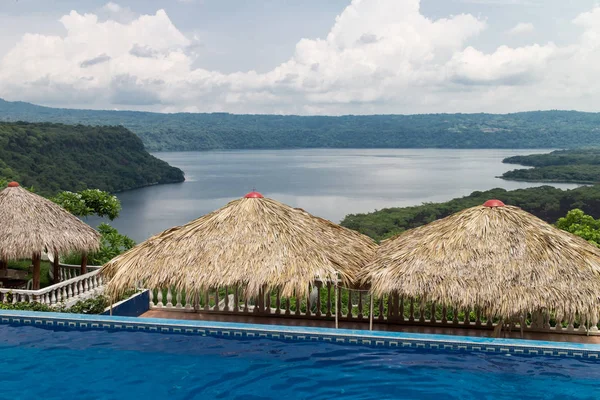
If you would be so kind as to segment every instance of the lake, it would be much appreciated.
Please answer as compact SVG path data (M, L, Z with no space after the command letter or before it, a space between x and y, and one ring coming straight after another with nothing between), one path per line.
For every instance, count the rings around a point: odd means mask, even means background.
M315 215L337 222L349 213L364 213L388 207L418 205L424 202L441 202L469 194L474 191L496 188L515 189L543 185L539 183L505 181L496 177L518 166L501 163L505 157L522 154L545 153L551 150L506 150L404 149L305 149L301 150L259 150L200 152L162 152L153 155L183 170L187 177L184 183L154 186L118 193L123 209L120 217L110 224L139 242L154 234L173 226L184 224L243 196L254 188L266 196L295 207L300 207ZM561 188L573 188L579 186L572 184L552 184ZM100 221L96 218L88 218L86 222L95 225Z

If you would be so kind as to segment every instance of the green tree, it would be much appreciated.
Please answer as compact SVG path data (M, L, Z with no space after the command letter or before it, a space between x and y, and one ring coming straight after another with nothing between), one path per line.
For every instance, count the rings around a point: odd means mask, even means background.
M135 243L132 239L125 235L120 234L116 229L105 223L103 223L98 226L98 231L102 234L100 250L94 254L90 255L90 263L97 265L102 265L123 252L128 250L135 246Z
M73 214L82 217L93 215L97 215L101 217L108 217L111 221L118 217L121 209L121 204L117 197L107 192L96 189L88 189L78 192L64 191L50 199Z
M73 214L82 217L93 215L104 217L108 217L111 221L118 217L121 209L121 204L117 197L107 192L96 189L88 189L78 192L63 191L53 198L51 200L60 205ZM98 227L101 237L101 245L99 251L90 255L88 260L91 264L100 265L105 263L125 251L130 249L135 246L135 242L127 236L119 233L116 229L105 223L101 223ZM67 259L69 263L79 263L81 260L79 255L68 255Z
M591 243L599 247L600 247L600 220L595 219L591 216L586 214L580 209L574 209L569 211L566 216L559 219L556 224L558 228L579 236Z

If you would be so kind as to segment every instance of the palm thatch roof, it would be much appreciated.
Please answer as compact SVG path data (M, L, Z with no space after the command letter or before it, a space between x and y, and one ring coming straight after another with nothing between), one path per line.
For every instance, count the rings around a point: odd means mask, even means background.
M589 321L596 321L600 304L600 249L580 238L557 228L514 206L507 206L497 201L490 201L484 206L473 207L418 228L407 231L382 243L375 259L361 272L361 281L372 283L372 293L379 295L393 293L462 308L480 307L486 314L507 319L535 311L548 310L562 318L579 314Z
M75 252L86 253L98 250L100 245L100 234L92 228L58 205L49 200L22 188L16 182L11 182L8 187L0 192L0 259L13 259L26 258L46 250L56 253L64 253Z
M246 296L256 295L261 288L281 288L283 296L292 295L305 296L309 286L316 278L326 281L336 281L339 275L344 282L349 283L355 279L361 267L375 256L376 245L370 238L320 218L315 217L300 209L293 208L254 192L241 199L232 201L222 208L199 218L183 226L173 228L151 238L107 263L102 270L109 279L108 292L115 295L141 282L145 287L154 288L174 286L185 291L236 285L246 286Z

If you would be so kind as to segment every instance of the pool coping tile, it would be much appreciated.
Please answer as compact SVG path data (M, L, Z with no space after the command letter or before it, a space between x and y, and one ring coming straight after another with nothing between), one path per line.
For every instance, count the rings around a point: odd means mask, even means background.
M38 312L11 310L0 310L0 323L4 324L52 327L63 329L103 329L129 331L141 331L178 334L195 334L203 336L214 336L230 338L247 338L337 343L341 344L401 348L481 352L504 354L587 358L596 360L600 359L600 345L594 344L529 340L412 333L321 328L294 326L266 325L205 321L176 320L149 318Z

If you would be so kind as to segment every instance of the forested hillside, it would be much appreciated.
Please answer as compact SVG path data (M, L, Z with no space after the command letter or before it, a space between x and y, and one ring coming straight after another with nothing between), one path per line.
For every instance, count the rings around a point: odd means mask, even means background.
M176 114L166 114L143 112L58 109L38 106L21 102L7 102L0 99L0 119L12 121L20 120L38 122L42 121L94 125L121 125L129 129L139 136L149 151L176 151L222 149L337 148L568 148L600 144L600 114L569 111L555 111L533 112L500 115L492 114L447 114L348 116L335 117L319 116L239 115L223 113L199 114L182 113Z
M518 169L506 172L502 176L504 179L528 181L553 182L596 183L600 182L600 149L596 148L584 149L560 150L552 152L548 154L537 154L531 155L510 157L503 160L504 163L515 164L535 167L528 169Z
M46 195L51 195L61 190L79 191L88 188L95 188L112 192L160 183L180 182L184 180L183 172L152 156L145 149L140 139L126 128L115 126L92 127L80 125L69 125L46 123L30 123L22 122L12 123L0 122L0 178L16 180L26 187L33 186L36 192Z
M482 192L477 191L465 197L459 198L443 203L427 203L419 206L385 209L365 214L352 214L345 217L340 225L356 230L377 240L381 240L402 232L428 223L447 216L466 208L482 204L489 199L498 199L509 205L515 205L531 213L548 222L553 223L573 209L578 208L595 218L600 217L600 184L571 190L563 190L548 186L507 191L503 189L494 189Z

